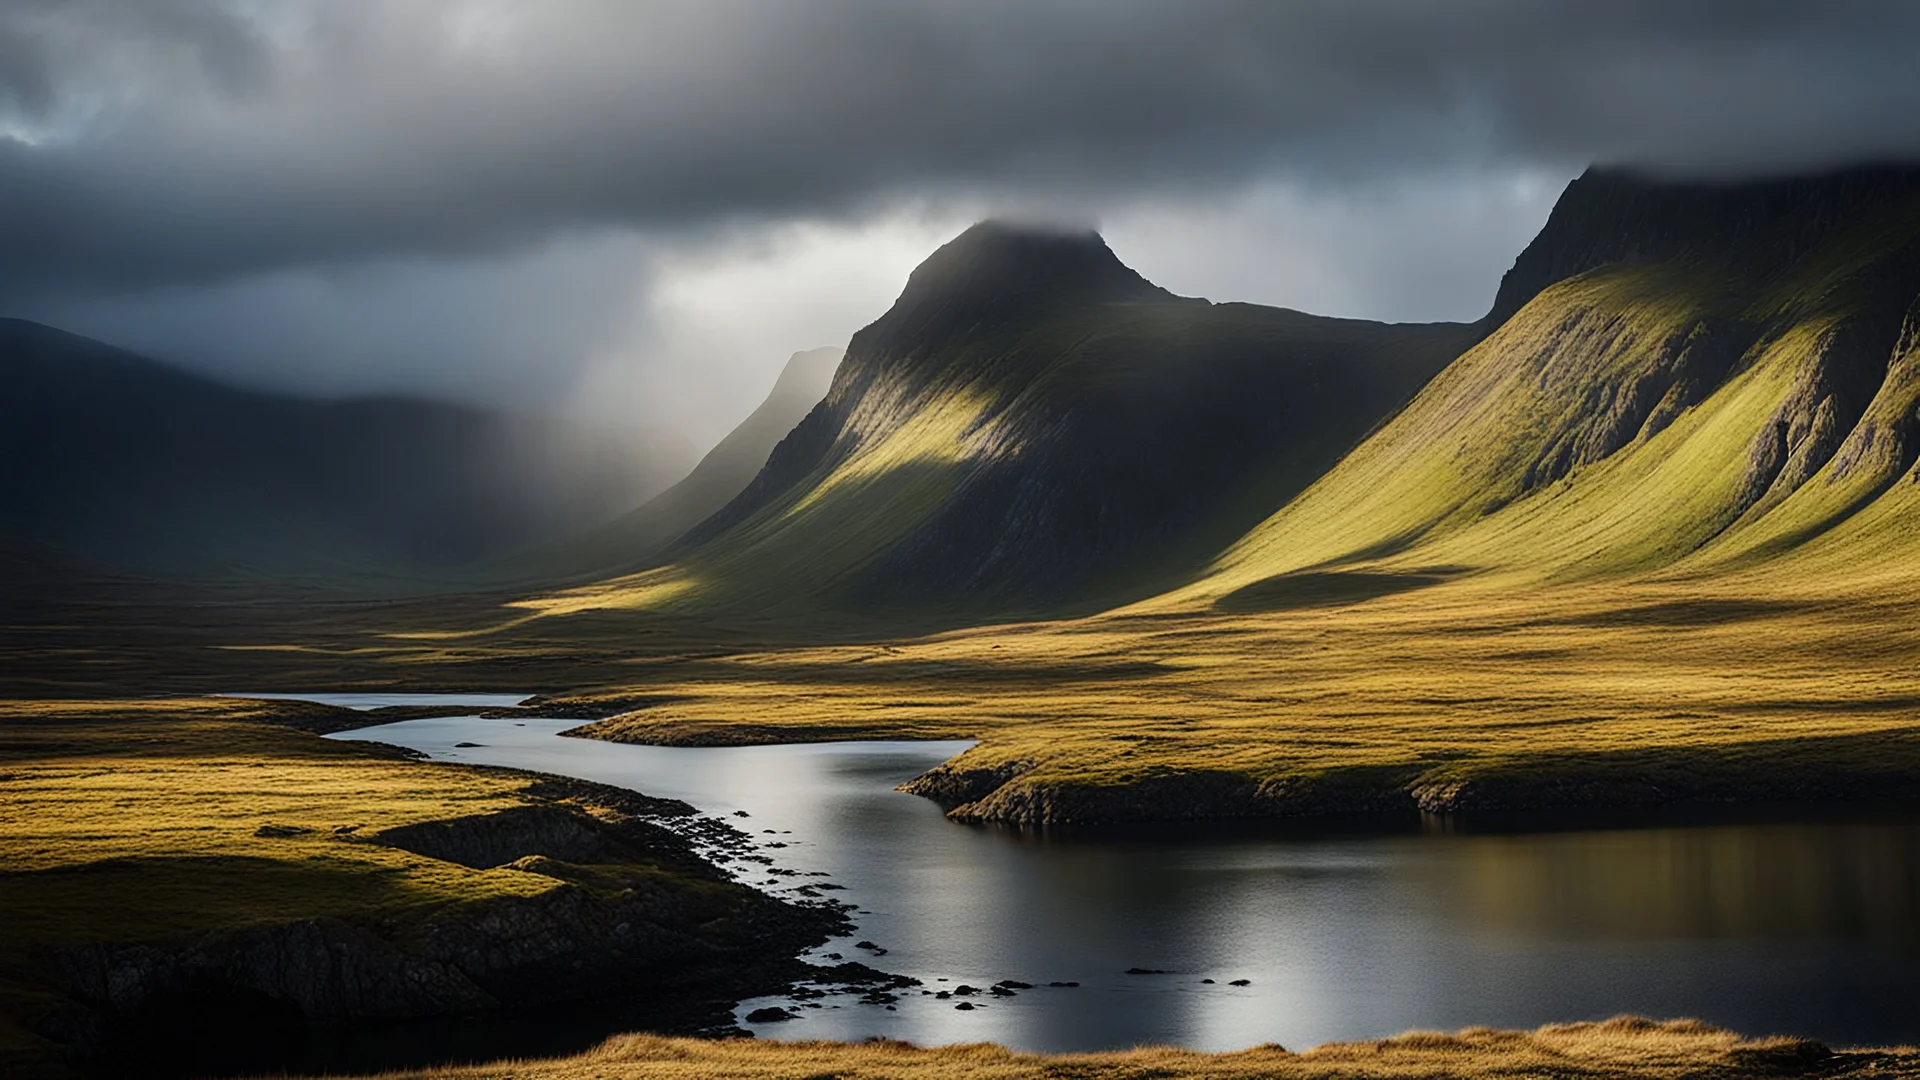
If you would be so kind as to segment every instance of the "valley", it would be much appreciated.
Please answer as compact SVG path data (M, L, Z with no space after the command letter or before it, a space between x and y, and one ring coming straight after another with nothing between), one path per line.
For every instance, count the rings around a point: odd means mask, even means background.
M1393 325L1176 296L1133 271L1095 233L981 222L938 249L847 348L796 354L771 398L679 485L621 516L576 493L470 486L463 452L410 451L392 522L357 479L343 502L292 494L202 426L130 455L85 431L139 431L159 410L136 394L92 429L22 396L14 412L113 461L57 454L81 479L10 489L0 632L0 890L18 933L0 956L0 1048L16 1071L106 1070L145 1051L179 1074L338 1066L369 1074L439 1058L289 1056L311 1027L485 1017L619 998L627 1037L513 1075L650 1075L671 1061L746 1076L806 1067L886 1075L1336 1075L1363 1060L1405 1075L1745 1075L1763 1071L1904 1076L1913 1055L1748 1040L1703 1024L1619 1021L1383 1039L1340 1028L1309 1053L1250 1048L1255 1022L1216 1044L1230 1053L1120 1049L1124 1038L1020 1046L1095 1055L1040 1059L1000 1048L678 1042L670 1034L733 1029L738 1002L788 993L815 975L797 958L851 927L843 910L738 879L708 856L740 825L635 782L605 787L317 736L464 713L427 705L380 712L212 697L225 691L536 694L519 721L595 757L937 739L945 749L867 793L956 836L1039 846L1076 829L1163 828L1194 852L1237 829L1334 827L1381 818L1440 838L1492 820L1633 819L1654 848L1685 815L1911 815L1920 771L1920 572L1913 561L1920 309L1920 171L1868 167L1797 178L1716 184L1596 168L1573 182L1480 321ZM8 324L16 368L62 353L237 413L269 410L45 328ZM404 419L393 439L462 431L494 454L492 419ZM164 1003L187 991L212 1000L205 1030ZM358 406L271 405L324 427ZM228 1037L248 1026L285 1035L263 1055ZM214 460L223 484L165 487ZM1906 881L1912 866L1873 855L1878 881ZM471 524L526 495L500 532ZM644 942L615 955L604 944L644 922ZM144 494L96 523L116 485ZM1513 1029L1565 1017L1514 1014ZM482 1063L443 1075L503 1075Z

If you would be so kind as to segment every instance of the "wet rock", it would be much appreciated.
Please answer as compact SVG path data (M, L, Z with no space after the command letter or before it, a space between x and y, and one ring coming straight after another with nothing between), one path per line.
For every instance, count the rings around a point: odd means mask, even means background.
M1015 991L1002 986L994 986L988 990L993 996L1000 997L1011 997L1016 996Z
M1171 973L1162 969L1154 969L1138 967L1131 967L1123 973L1130 975L1159 975Z
M1204 984L1214 984L1215 980L1211 978L1204 978L1200 981Z
M749 1023L768 1023L788 1021L798 1018L796 1014L782 1007L763 1007L748 1013L744 1019Z
M1047 984L1049 987L1062 988L1076 988L1080 986L1079 981L1054 981Z
M488 744L483 744L467 741L464 741L453 744L454 748L483 748Z
M1247 979L1237 979L1229 982L1228 985L1237 987L1250 985L1251 981Z
M1031 989L1032 984L1017 980L1007 979L994 984L998 987L1016 990Z
M954 1006L955 1009L961 1011L972 1011L977 1007L972 1003L963 1001Z

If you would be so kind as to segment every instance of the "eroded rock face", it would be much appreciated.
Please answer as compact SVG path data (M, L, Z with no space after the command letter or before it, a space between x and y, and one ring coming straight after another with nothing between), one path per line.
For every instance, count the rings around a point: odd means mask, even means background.
M486 1009L500 1004L456 967L424 955L408 954L371 931L334 919L316 919L160 944L88 946L62 953L55 962L70 995L111 1012L130 1013L167 994L214 984L256 992L317 1020L350 1017L400 1018Z

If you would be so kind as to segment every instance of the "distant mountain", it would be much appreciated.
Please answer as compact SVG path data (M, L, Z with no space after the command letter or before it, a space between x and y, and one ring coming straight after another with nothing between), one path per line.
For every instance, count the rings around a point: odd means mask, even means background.
M1449 573L1501 571L1556 578L1774 568L1797 575L1821 568L1856 575L1912 557L1920 494L1913 466L1920 453L1920 169L1884 167L1753 183L1668 182L1620 170L1595 170L1576 180L1503 282L1493 313L1499 328L1432 381L1408 407L1292 503L1245 536L1192 594L1228 596L1257 584L1277 600L1291 571L1332 566L1372 573L1446 567Z
M825 398L775 449L751 485L682 540L673 564L603 586L598 604L761 614L841 610L995 614L1059 611L1108 603L1175 582L1306 486L1480 335L1478 327L1457 325L1387 325L1173 296L1124 266L1094 233L1056 232L987 221L942 247L915 270L893 308L854 337Z
M834 346L793 353L764 402L709 452L685 478L635 510L590 532L511 560L499 568L499 575L508 579L547 581L625 572L656 563L673 542L726 505L752 482L774 448L824 397L844 350Z
M0 319L0 545L144 573L195 577L428 573L525 548L604 520L650 483L649 466L621 446L580 438L551 423L420 401L382 399L321 403L231 388L110 346L25 321Z

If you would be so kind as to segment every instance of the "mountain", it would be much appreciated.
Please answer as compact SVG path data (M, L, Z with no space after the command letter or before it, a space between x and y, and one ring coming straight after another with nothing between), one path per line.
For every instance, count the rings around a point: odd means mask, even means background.
M1577 179L1503 281L1483 334L1300 490L1256 489L1272 508L1168 591L1075 619L950 621L942 634L900 634L873 617L836 631L852 641L663 667L594 696L612 711L646 692L648 705L595 722L584 735L687 745L856 738L972 738L971 749L905 785L968 820L1034 825L1415 811L1445 814L1744 803L1902 800L1920 786L1920 168L1877 167L1760 182L1699 182L1600 168ZM749 579L771 612L810 590L887 585L902 567L995 571L980 590L1028 581L1028 566L1077 584L1048 542L1099 554L1112 536L1151 556L1175 550L1144 523L1195 525L1208 501L1174 502L1140 446L1196 483L1227 461L1324 462L1290 427L1256 445L1257 418L1353 401L1311 398L1296 330L1262 353L1268 384L1235 367L1180 360L1217 393L1112 395L1139 377L1113 356L1153 355L1158 320L1218 316L1111 276L1116 300L1089 289L1056 312L1033 298L940 287L931 260L895 311L856 338L826 401L780 449L754 487L705 527L713 537L669 572L532 603L554 612L622 602L694 611ZM1047 534L981 494L993 468L1011 469ZM914 546L904 541L953 514L998 546ZM957 605L968 593L931 574L918 579L929 604ZM585 641L616 618L545 627ZM1051 444L1047 419L1064 416L1080 440ZM1091 523L1058 512L1096 501L1112 513ZM1228 438L1243 440L1238 458L1202 456ZM1364 352L1345 352L1346 373L1370 372ZM876 553L860 563L843 556L863 538ZM1081 472L1050 455L1070 446Z
M0 543L14 549L141 573L195 577L255 575L423 574L524 548L603 520L649 482L647 465L618 445L573 437L552 423L498 416L467 408L398 399L314 402L228 387L107 345L26 321L0 319Z
M1676 182L1619 170L1592 170L1574 182L1502 283L1492 317L1499 326L1426 386L1410 405L1293 502L1248 533L1186 597L1231 598L1229 604L1285 603L1301 573L1515 573L1537 579L1753 571L1763 564L1852 570L1908 558L1919 486L1909 482L1920 441L1920 169L1873 166L1814 177L1739 183Z
M605 584L552 604L768 614L825 610L1011 614L1081 609L1147 593L1180 579L1312 481L1480 335L1479 327L1456 325L1388 325L1174 296L1125 267L1098 235L984 222L942 247L914 271L892 309L854 336L824 400L781 441L747 489L683 538L672 564Z
M551 581L629 571L652 564L677 539L727 504L753 481L773 449L823 398L844 351L834 346L793 353L764 402L714 447L685 478L630 513L589 532L506 562L497 573L510 580Z

